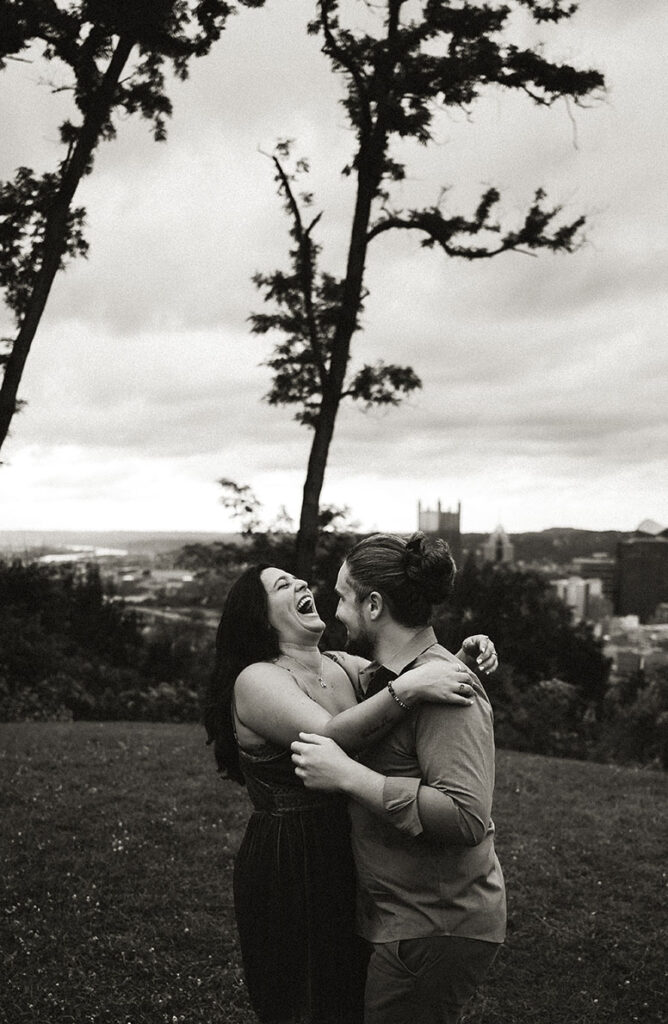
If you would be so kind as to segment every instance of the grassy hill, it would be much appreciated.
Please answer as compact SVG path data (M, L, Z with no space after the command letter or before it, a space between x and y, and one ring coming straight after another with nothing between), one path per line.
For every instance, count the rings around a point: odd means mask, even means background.
M231 892L231 863L249 811L245 790L216 776L200 727L181 725L97 723L0 725L0 795L4 904L0 921L4 976L0 992L0 1021L16 1024L250 1024L255 1020L247 1005L237 951ZM509 891L509 935L488 982L465 1021L470 1024L655 1024L665 1020L666 965L664 941L668 832L665 810L666 776L654 772L559 760L499 751L495 812L499 851Z

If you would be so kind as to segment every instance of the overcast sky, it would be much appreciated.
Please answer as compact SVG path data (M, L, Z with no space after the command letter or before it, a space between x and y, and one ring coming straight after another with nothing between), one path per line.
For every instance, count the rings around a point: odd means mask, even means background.
M466 115L452 111L436 122L434 146L406 154L409 179L397 190L395 204L433 203L442 186L450 186L448 210L469 213L488 184L500 188L505 222L514 223L540 186L573 217L588 214L587 244L573 256L505 254L493 260L466 264L422 248L413 232L388 233L371 244L363 331L353 341L353 365L378 359L412 364L425 386L398 410L366 414L352 405L341 408L322 500L349 507L360 527L402 531L415 528L417 501L449 507L461 501L463 531L490 531L500 522L510 533L559 526L630 530L646 517L668 523L665 465L668 448L668 188L668 77L665 71L668 5L664 0L583 0L571 23L542 30L548 56L605 72L608 95L588 109L537 108L525 97L492 91ZM0 529L234 530L219 501L221 476L252 486L271 518L282 504L297 519L310 437L285 410L261 402L270 385L269 340L249 333L248 314L263 307L250 275L287 265L286 222L265 155L278 137L291 137L310 159L326 267L342 271L351 207L351 182L339 174L354 145L338 100L341 87L304 26L313 5L305 0L267 0L266 10L240 13L209 56L192 65L190 79L169 89L175 107L166 144L153 143L147 123L135 118L121 123L116 141L103 144L76 198L87 207L90 254L58 276L27 365L21 395L29 405L15 420L0 472ZM52 96L43 79L59 75L55 67L14 63L0 74L0 179L20 165L52 170L60 158L57 127L68 113L67 92Z

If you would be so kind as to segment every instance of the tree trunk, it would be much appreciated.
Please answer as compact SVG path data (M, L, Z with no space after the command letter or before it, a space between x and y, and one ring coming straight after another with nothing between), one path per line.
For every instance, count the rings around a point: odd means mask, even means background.
M309 580L314 564L319 528L319 502L325 474L330 444L333 436L339 400L328 401L324 399L313 436L304 486L299 528L296 541L295 558L295 572L298 577Z
M16 407L18 391L27 358L44 310L55 276L59 269L66 242L67 223L71 203L79 183L89 164L103 125L109 116L120 76L134 45L134 41L121 36L101 82L99 91L86 116L70 159L63 169L60 185L46 219L42 260L27 308L6 363L0 394L0 450L6 439Z
M366 152L360 153L356 203L347 260L346 275L336 331L333 343L327 384L314 432L304 487L299 529L296 540L295 561L297 575L308 580L314 564L319 524L319 502L324 480L329 449L333 435L349 358L351 341L355 330L361 301L372 204L380 180L386 145L386 131L378 125L367 141Z

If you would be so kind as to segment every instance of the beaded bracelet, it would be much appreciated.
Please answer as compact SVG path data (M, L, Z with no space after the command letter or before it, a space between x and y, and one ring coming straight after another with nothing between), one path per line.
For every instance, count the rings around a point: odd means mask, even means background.
M400 699L393 688L392 681L389 681L387 685L387 689L394 700L405 710L410 710L410 706Z

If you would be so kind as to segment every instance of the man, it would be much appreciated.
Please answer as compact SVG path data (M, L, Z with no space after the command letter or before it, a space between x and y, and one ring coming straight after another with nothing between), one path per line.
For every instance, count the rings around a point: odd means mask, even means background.
M505 893L502 873L495 852L491 808L494 779L493 717L489 701L476 675L470 674L475 697L469 706L453 709L430 705L406 707L402 722L357 760L349 759L332 740L306 733L293 746L295 770L309 788L341 791L350 797L353 848L358 876L358 929L372 945L365 999L365 1024L455 1024L493 960L505 935ZM416 534L408 541L379 534L357 544L344 563L337 578L338 618L346 627L352 644L373 656L376 673L369 682L362 672L357 683L367 696L386 685L393 694L392 678L429 659L456 660L440 645L428 623L433 606L449 596L455 569L447 544Z

